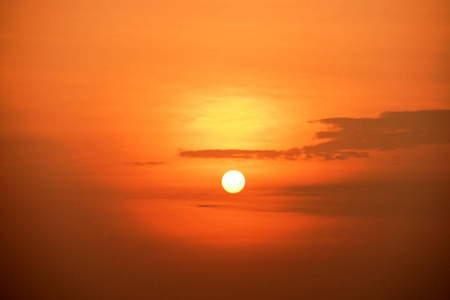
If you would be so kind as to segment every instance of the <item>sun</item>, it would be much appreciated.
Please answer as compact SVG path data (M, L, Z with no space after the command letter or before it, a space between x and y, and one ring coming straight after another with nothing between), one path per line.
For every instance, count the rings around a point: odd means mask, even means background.
M244 188L245 184L245 179L244 175L240 172L235 170L232 170L225 173L222 178L222 185L225 190L230 193L237 193L241 191Z

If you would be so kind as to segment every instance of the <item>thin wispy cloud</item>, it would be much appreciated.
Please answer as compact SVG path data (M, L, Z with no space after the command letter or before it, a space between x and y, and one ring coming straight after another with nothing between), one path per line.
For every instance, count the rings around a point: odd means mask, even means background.
M180 150L179 154L181 157L198 158L221 158L244 159L276 159L293 160L297 160L301 154L301 150L298 148L293 148L288 150L253 150L231 149L218 149L196 150Z
M152 166L165 164L165 162L161 161L149 161L147 162L126 162L125 164L129 165L142 166Z
M445 213L449 209L448 196L448 182L437 181L425 182L406 179L402 181L394 182L387 179L375 181L357 181L323 185L309 185L288 186L266 190L268 196L276 196L272 202L257 201L253 203L230 205L207 203L193 206L204 209L247 211L282 213L296 213L310 215L349 217L359 218L364 217L386 217L425 216L444 217Z

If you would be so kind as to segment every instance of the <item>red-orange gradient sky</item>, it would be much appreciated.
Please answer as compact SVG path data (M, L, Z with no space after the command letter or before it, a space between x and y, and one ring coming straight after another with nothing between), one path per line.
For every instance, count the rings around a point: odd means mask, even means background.
M447 286L450 264L449 222L450 128L450 4L442 0L379 1L365 0L281 0L53 1L1 1L0 6L1 253L2 299L243 299L443 299L450 294ZM247 181L243 191L231 196L220 187L222 174L231 169L241 170Z

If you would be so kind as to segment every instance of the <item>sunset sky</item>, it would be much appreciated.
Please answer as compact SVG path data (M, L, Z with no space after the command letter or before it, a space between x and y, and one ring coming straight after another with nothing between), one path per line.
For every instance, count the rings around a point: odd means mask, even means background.
M314 0L212 0L0 1L0 204L1 277L5 285L1 299L201 299L234 300L287 299L443 299L449 296L450 236L450 2L442 0ZM228 194L221 186L222 175L229 170L238 170L245 175L246 187L237 194Z

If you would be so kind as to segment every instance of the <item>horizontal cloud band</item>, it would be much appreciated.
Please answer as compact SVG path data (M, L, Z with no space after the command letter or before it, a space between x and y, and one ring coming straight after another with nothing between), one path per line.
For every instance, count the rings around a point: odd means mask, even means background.
M379 118L329 118L315 121L329 126L328 130L316 133L316 139L326 139L327 141L314 145L310 145L299 148L294 148L287 150L259 150L225 149L189 150L180 150L179 155L183 157L194 158L218 158L241 159L269 159L292 160L307 159L342 160L350 158L369 158L368 150L382 150L411 149L423 145L437 145L450 143L450 110L423 110L419 111L387 112L382 113Z
M289 160L312 159L318 157L327 160L341 160L353 157L362 158L369 157L368 152L354 151L343 151L327 152L309 153L297 148L293 148L288 150L253 150L231 149L218 149L196 150L180 150L179 154L181 157L196 158L205 158L250 159L264 159L285 160Z
M232 149L228 149L220 150L222 149L194 150L180 150L180 156L184 157L199 158L223 158L246 159L280 159L293 160L297 159L301 154L301 150L297 148L294 148L289 150L284 151L274 150L250 150Z
M162 161L149 161L147 162L126 162L125 164L129 165L142 166L151 166L164 164L164 162Z

